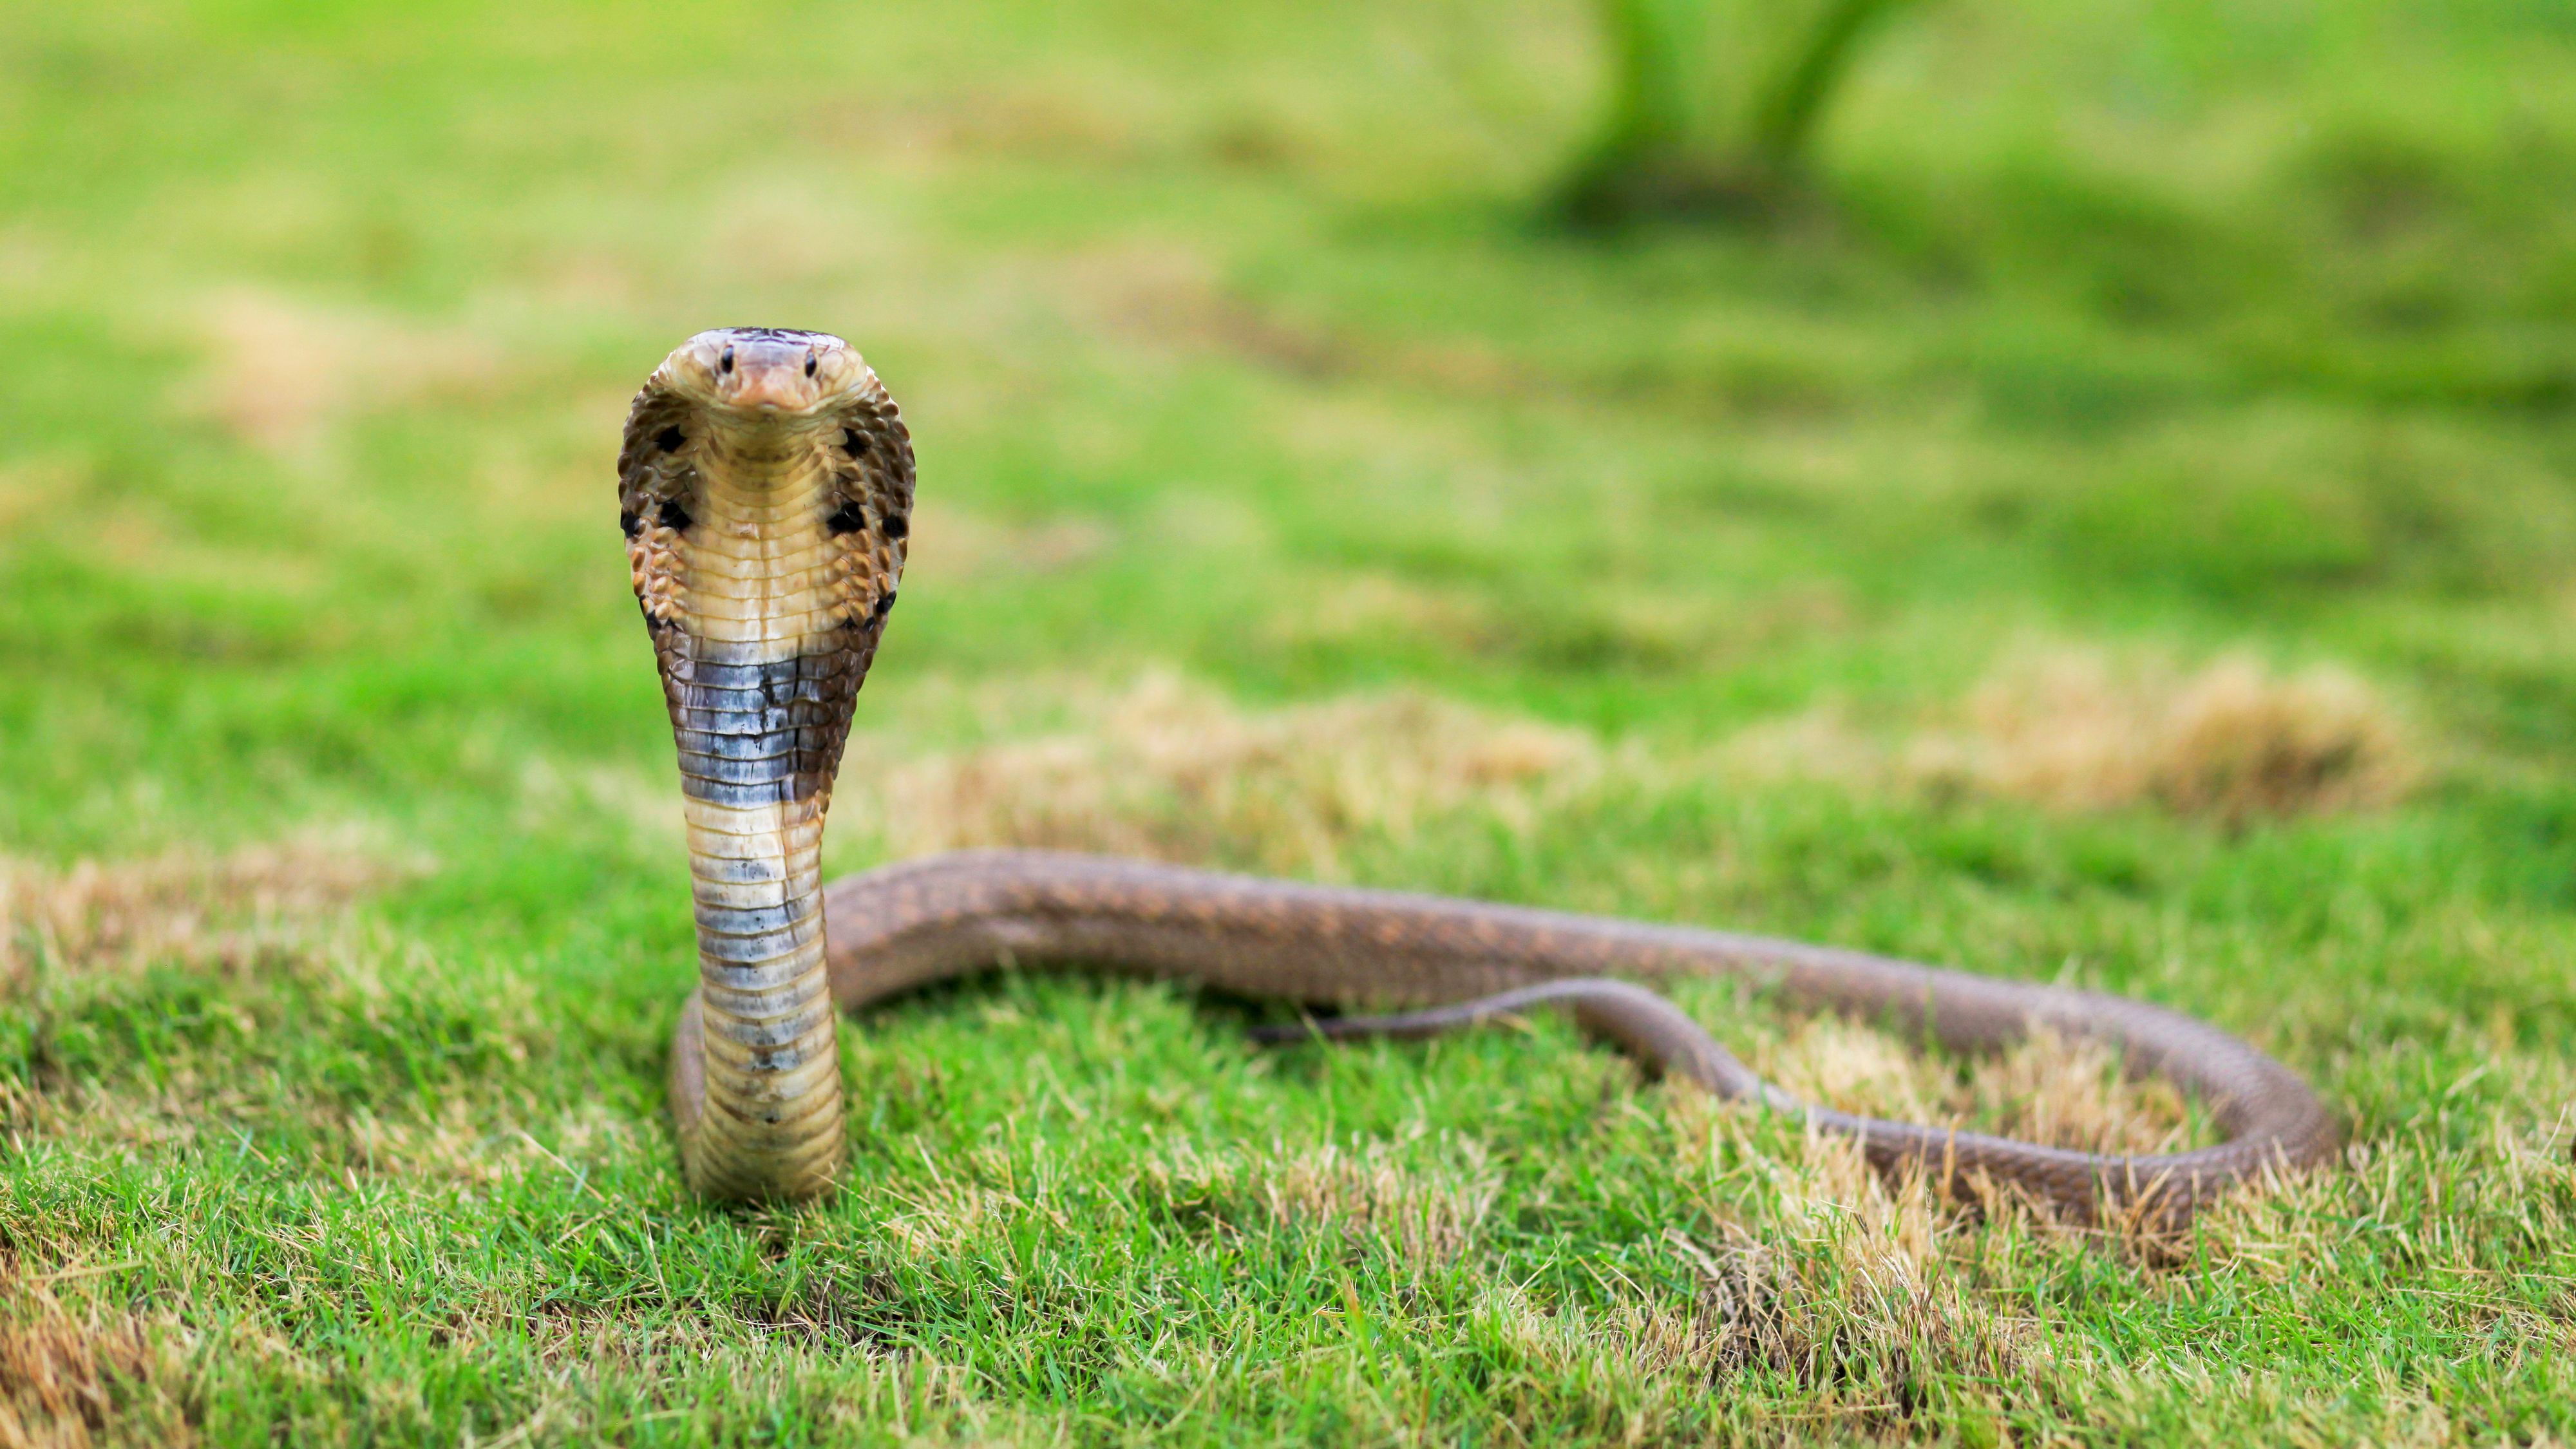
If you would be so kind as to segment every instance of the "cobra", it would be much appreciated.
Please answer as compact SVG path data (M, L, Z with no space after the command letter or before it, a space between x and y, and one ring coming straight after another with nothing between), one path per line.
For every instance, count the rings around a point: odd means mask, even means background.
M2335 1149L2334 1120L2301 1078L2237 1038L2189 1017L2115 996L2000 980L1804 943L1459 900L1247 878L1125 860L1034 851L952 853L821 884L820 841L855 701L898 595L914 493L914 451L897 406L854 348L823 333L751 327L702 332L671 353L635 397L618 461L631 575L661 671L686 801L700 984L680 1014L669 1090L685 1174L697 1192L722 1201L787 1201L828 1192L847 1152L836 1034L839 1013L999 963L1124 971L1321 1008L1410 1007L1398 1016L1329 1018L1296 1033L1426 1035L1555 1004L1643 1065L1851 1136L1883 1171L1920 1170L1955 1191L1991 1181L2085 1217L2132 1208L2175 1222L2250 1175L2316 1163ZM1971 1052L1991 1050L2041 1028L2108 1042L2131 1073L2162 1073L2202 1098L2226 1141L2167 1156L2101 1156L1944 1128L1858 1117L1802 1102L1761 1081L1664 997L1636 983L1709 976L1746 979L1793 1007L1832 1009Z

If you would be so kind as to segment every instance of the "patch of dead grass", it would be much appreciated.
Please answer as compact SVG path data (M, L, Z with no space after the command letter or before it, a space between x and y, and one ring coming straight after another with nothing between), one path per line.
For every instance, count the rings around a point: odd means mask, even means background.
M1043 712L1071 721L1050 733L905 760L843 783L898 856L986 846L1082 850L1345 879L1352 847L1368 838L1405 843L1432 822L1475 811L1518 835L1613 784L1642 791L1686 790L1731 770L1828 774L1868 789L1972 790L2077 811L2152 805L2237 826L2252 818L2379 806L2399 799L2424 773L2413 743L2391 709L2353 675L2325 668L2284 676L2238 656L2192 671L2115 667L2097 655L2073 654L2000 669L1960 710L1966 722L1929 729L1898 745L1873 738L1827 710L1742 734L1709 756L1649 757L1638 748L1611 750L1583 731L1493 715L1411 690L1362 695L1272 710L1249 710L1167 671L1149 672L1123 691L1040 690L990 713L1006 736L1016 721ZM1442 613L1438 601L1397 590L1372 597L1372 615Z
M2151 659L2120 659L2096 650L2063 650L2006 661L1942 719L1894 745L1830 705L1743 733L1723 749L1728 762L1755 773L1828 777L1870 788L1916 788L2018 799L2069 812L2112 811L2146 805L2227 824L2385 806L2403 798L2427 773L2418 742L2389 702L2358 675L2328 664L2284 674L2248 654L2230 654L2191 671Z
M1491 812L1509 828L1527 831L1547 805L1582 787L1601 770L1601 749L1585 734L1530 722L1502 720L1412 691L1363 696L1266 712L1248 711L1166 673L1154 673L1121 694L1091 706L1089 729L918 760L895 768L875 784L877 812L900 854L1003 845L1088 850L1179 861L1219 861L1325 878L1343 876L1348 846L1363 836L1407 838L1433 818L1472 808Z
M150 963L175 961L239 971L294 944L310 926L420 863L394 860L353 830L309 835L215 855L183 847L154 857L109 863L86 859L60 871L0 856L0 995L24 989L39 957L74 973L131 970Z
M375 313L320 307L261 292L240 291L215 298L203 323L211 356L200 389L201 405L220 425L247 443L273 452L292 453L309 447L325 426L347 415L380 409L426 395L490 389L501 374L502 350L492 341L464 330L427 328Z
M2130 1077L2105 1043L2040 1031L1997 1053L1960 1059L1925 1054L1887 1033L1828 1014L1792 1021L1744 1049L1749 1066L1800 1098L1855 1114L2004 1136L2044 1146L2102 1154L2153 1155L2187 1151L2216 1141L2211 1126L2176 1085L2160 1077ZM1768 1115L1758 1109L1692 1094L1675 1094L1667 1104L1683 1160L1704 1163L1716 1152L1781 1162L1776 1201L1801 1222L1854 1213L1874 1241L1897 1243L1910 1272L1938 1257L1958 1258L1971 1226L2000 1218L2047 1237L2106 1241L2134 1261L2168 1267L2188 1248L2185 1235L2143 1208L2094 1223L2074 1220L2014 1185L1977 1178L1955 1196L1934 1193L1919 1172L1880 1178L1849 1139L1815 1130L1783 1160L1778 1143L1762 1144L1749 1124ZM1862 1283L1883 1275L1868 1264L1846 1264ZM2281 1186L2250 1185L2235 1198L2254 1198Z
M2344 1223L2365 1222L2407 1248L2421 1281L2452 1286L2443 1308L2478 1326L2529 1315L2529 1310L2497 1306L2503 1290L2488 1243L2463 1225L2509 1223L2523 1248L2545 1250L2576 1240L2576 1064L2559 1053L2499 1052L2475 1085L2492 1090L2492 1102L2460 1112L2465 1121L2448 1125L2420 1118L2353 1138L2331 1168L2282 1179L2261 1193L2230 1193L2194 1222L2195 1250L2212 1274L2278 1286L2292 1285L2344 1245ZM2513 1347L2550 1347L2576 1355L2576 1281L2560 1277L2541 1334Z
M218 854L182 847L146 858L48 868L0 857L0 999L16 998L31 1016L37 1049L28 1073L0 1076L0 1126L22 1147L40 1143L88 1160L183 1150L211 1135L288 1116L322 1134L346 1163L400 1162L425 1180L487 1182L509 1165L528 1171L537 1156L466 1113L481 1095L442 1092L443 1117L379 1120L303 1083L281 1095L268 1061L297 1055L296 1042L327 1041L344 1048L459 1012L460 995L505 1028L477 1034L472 1046L482 1063L524 1060L545 1024L531 1016L526 983L506 976L464 984L430 951L353 917L348 907L370 892L429 863L392 854L362 831L341 828ZM134 1059L95 1029L125 1013L171 1031L152 1034L148 1070L127 1070ZM214 977L215 990L179 982L177 976Z
M2040 1324L2008 1314L1961 1279L1949 1251L1956 1232L1920 1178L1890 1184L1878 1177L1852 1143L1819 1137L1798 1159L1782 1164L1777 1193L1750 1224L1721 1214L1713 1237L1666 1228L1661 1246L1694 1290L1686 1308L1649 1296L1630 1297L1605 1309L1539 1305L1517 1287L1496 1290L1480 1310L1490 1329L1551 1379L1628 1385L1630 1432L1686 1422L1692 1399L1751 1371L1779 1375L1795 1387L1799 1418L1873 1435L1900 1432L1923 1403L1928 1383L1963 1376L1989 1383L2028 1382L2049 1367L2055 1355ZM1722 1110L1709 1119L1720 1136L1740 1137L1744 1115Z
M2122 668L2098 653L2063 653L2005 667L1976 690L1967 704L1972 731L1960 743L1953 765L1985 788L2063 809L2111 809L2151 801L2179 813L2235 821L2381 805L2401 797L2422 771L2389 704L2357 675L2329 665L2283 675L2248 655L2230 655L2187 675L2151 664Z
M1798 1023L1768 1050L1754 1053L1755 1067L1777 1085L1809 1101L1863 1115L1985 1132L2054 1147L2106 1154L2156 1154L2196 1146L2195 1125L2182 1092L2163 1077L2125 1077L2113 1050L2097 1040L2038 1032L2000 1052L1952 1063L1912 1048L1892 1036L1835 1016L1819 1016Z
M180 1446L196 1442L194 1416L183 1388L185 1331L174 1322L90 1304L75 1312L50 1291L48 1277L12 1260L0 1268L0 1362L0 1449L85 1449L105 1436L115 1441Z
M1678 1160L1711 1183L1742 1178L1716 1161L1762 1160L1761 1188L1746 1197L1712 1196L1705 1205L1706 1229L1665 1228L1661 1245L1694 1290L1686 1309L1646 1296L1588 1316L1561 1313L1524 1331L1536 1354L1639 1362L1667 1389L1699 1393L1755 1371L1785 1378L1797 1421L1873 1436L1903 1434L1935 1382L1977 1382L2035 1390L2065 1357L2043 1322L2013 1313L2011 1301L1981 1289L1992 1232L1973 1215L1961 1214L1917 1173L1890 1180L1871 1168L1857 1143L1812 1132L1781 1153L1773 1119L1745 1106L1695 1097L1677 1102L1668 1119ZM1756 1404L1752 1419L1782 1427L1772 1406Z

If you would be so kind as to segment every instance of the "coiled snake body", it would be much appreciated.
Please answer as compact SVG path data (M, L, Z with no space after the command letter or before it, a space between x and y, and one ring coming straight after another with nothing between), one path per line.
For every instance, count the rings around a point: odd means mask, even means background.
M1085 965L1195 982L1235 994L1320 1005L1416 1007L1408 1016L1323 1021L1320 1035L1428 1035L1552 1001L1647 1065L1856 1136L1882 1169L1918 1165L1948 1186L1984 1175L2084 1216L2133 1204L2175 1221L2247 1175L2319 1161L2336 1143L2332 1117L2299 1077L2232 1036L2188 1017L2122 998L1980 977L1802 943L1389 892L1298 885L1087 856L1025 851L959 853L890 867L821 887L819 842L854 703L895 600L908 537L915 468L900 411L854 349L827 334L761 328L700 333L671 354L635 398L619 459L621 510L635 589L655 647L679 754L687 810L701 979L678 1024L669 1079L685 1174L700 1193L738 1201L805 1199L831 1187L846 1151L835 1035L837 1012L1006 961L1026 966ZM1733 975L1776 987L1783 1000L1887 1022L1961 1050L1990 1050L2040 1027L2112 1042L2129 1071L2162 1073L2203 1096L2228 1141L2162 1158L2101 1156L1809 1107L1764 1084L1661 996L1617 979Z

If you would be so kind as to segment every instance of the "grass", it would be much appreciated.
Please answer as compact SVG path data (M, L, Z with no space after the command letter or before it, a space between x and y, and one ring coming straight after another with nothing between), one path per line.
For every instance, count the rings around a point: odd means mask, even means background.
M1819 135L1819 206L1759 228L1568 238L1530 220L1596 110L1592 17L1582 4L664 6L101 4L0 10L0 894L0 1442L2175 1442L2566 1442L2576 1419L2576 208L2576 28L2533 0L2255 7L2012 0L1924 8L1880 37ZM858 340L906 406L925 460L913 568L845 770L835 869L965 840L1036 840L1794 935L2127 992L2223 1022L2299 1067L2346 1117L2345 1161L2228 1203L2179 1240L1935 1202L1771 1121L1649 1086L1554 1023L1416 1048L1250 1050L1245 1006L1127 982L997 976L895 1005L846 1032L855 1175L829 1208L730 1216L682 1195L657 1083L691 957L666 729L614 539L608 463L625 396L678 337L732 321L824 325ZM2099 1141L2187 1140L2193 1112L2060 1047L1975 1065L1703 991L1688 1003L1757 1063L1839 1100Z

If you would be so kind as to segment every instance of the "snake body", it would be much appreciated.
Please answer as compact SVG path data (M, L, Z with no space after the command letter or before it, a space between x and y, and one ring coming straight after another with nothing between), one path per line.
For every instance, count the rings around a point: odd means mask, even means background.
M1191 982L1233 994L1332 1007L1414 1007L1407 1015L1315 1023L1317 1035L1426 1035L1555 1004L1653 1069L1798 1114L1820 1129L1854 1135L1882 1169L1918 1167L1963 1190L1981 1176L2083 1216L2134 1206L2177 1221L2245 1177L2320 1161L2337 1143L2333 1117L2298 1076L2229 1034L2180 1014L2115 996L2005 981L1803 943L1418 895L1287 883L1132 861L1037 851L966 852L903 863L820 887L818 844L853 705L892 606L903 562L913 487L911 442L894 403L854 349L830 335L774 329L728 329L695 336L670 355L635 399L620 456L621 504L636 592L654 642L680 756L695 889L701 986L683 1010L672 1053L671 1097L687 1179L710 1198L745 1201L799 1200L828 1190L844 1155L836 1014L998 964L1100 968ZM2228 1140L2201 1150L2152 1158L2097 1155L1814 1108L1763 1083L1669 1002L1627 980L1734 977L1774 989L1787 1004L1838 1010L1971 1051L1993 1050L2039 1027L2110 1042L2133 1073L2161 1073L2202 1096Z

